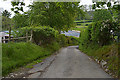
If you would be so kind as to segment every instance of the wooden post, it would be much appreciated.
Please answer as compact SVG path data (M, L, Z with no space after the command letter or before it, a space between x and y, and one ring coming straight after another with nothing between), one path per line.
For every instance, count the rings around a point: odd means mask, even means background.
M9 42L11 39L11 25L9 28Z
M26 30L26 40L28 43L28 30Z
M31 43L33 40L32 41L33 37L33 30L31 30L31 35L30 39Z

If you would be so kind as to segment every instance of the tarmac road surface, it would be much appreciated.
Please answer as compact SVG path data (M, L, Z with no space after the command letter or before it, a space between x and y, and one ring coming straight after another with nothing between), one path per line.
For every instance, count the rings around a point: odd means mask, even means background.
M99 64L98 64L90 58L85 54L81 52L77 49L77 46L71 46L61 49L60 53L58 54L57 54L56 58L52 63L46 70L45 73L44 71L40 77L41 78L111 78L111 76L110 76L101 68Z

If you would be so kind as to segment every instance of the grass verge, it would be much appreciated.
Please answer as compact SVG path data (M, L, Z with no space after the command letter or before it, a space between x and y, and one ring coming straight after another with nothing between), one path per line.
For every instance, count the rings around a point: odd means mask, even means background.
M10 42L12 43L2 44L2 55L3 53L2 58L2 72L3 76L7 75L8 73L13 72L11 71L19 67L24 66L29 63L34 61L34 63L33 64L41 61L42 60L36 61L34 60L36 60L52 54L52 53L56 51L60 48L58 43L56 42L46 45L46 47L43 47L42 45L42 47L29 42L28 43L22 42L18 43L14 43ZM32 64L28 66L29 68Z
M112 73L113 76L117 78L118 77L120 73L120 69L118 67L118 60L119 62L118 58L119 60L118 53L118 44L113 44L100 47L99 46L94 44L95 45L91 44L86 47L85 45L84 47L81 45L79 45L79 49L83 52L92 57L95 59L96 59L101 62L103 60L107 62L107 64L103 66L107 66L107 68L110 72L108 73ZM120 44L119 45L120 47Z

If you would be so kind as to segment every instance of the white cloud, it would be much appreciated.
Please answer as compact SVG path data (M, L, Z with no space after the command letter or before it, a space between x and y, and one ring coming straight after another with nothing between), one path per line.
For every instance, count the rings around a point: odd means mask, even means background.
M80 5L92 5L92 0L81 0Z

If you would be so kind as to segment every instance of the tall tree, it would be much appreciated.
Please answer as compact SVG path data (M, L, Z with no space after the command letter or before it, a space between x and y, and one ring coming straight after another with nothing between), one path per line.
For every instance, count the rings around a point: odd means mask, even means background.
M112 20L112 16L110 12L106 9L99 9L95 11L94 14L93 20L96 22L97 21L110 20Z
M2 29L5 30L9 30L9 28L12 24L12 23L11 19L4 16L2 16Z
M18 28L27 26L28 24L28 16L24 14L18 14L20 13L16 14L15 15L12 20L13 20L14 26L14 28Z
M15 13L17 13L24 12L23 7L24 5L25 7L25 3L24 2L20 2L19 0L17 2L13 1L12 0L11 5L14 7L10 9Z
M6 10L5 9L2 13L2 16L9 18L11 15L11 13Z
M61 32L61 30L65 31L69 29L71 28L69 27L73 27L74 23L75 17L77 17L78 11L80 11L80 8L78 7L79 3L77 2L34 2L30 7L31 11L30 12L30 19L29 19L31 24L34 25L44 25L52 27L56 29L60 32Z
M4 30L8 30L12 23L11 19L9 18L11 15L11 13L6 10L5 9L2 13L2 29Z

